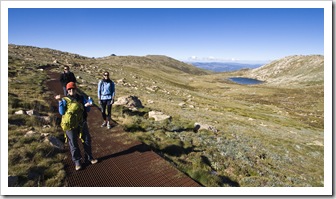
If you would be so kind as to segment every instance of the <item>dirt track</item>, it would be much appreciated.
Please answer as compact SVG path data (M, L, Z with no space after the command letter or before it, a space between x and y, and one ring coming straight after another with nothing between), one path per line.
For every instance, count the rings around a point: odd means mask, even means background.
M122 127L115 123L115 125L112 129L108 129L100 127L102 120L101 113L97 107L92 107L88 115L88 123L92 141L92 150L94 157L98 159L98 163L94 165L84 162L82 170L75 171L74 165L71 159L68 145L66 145L66 151L67 157L64 163L67 176L66 179L66 186L71 187L197 187L202 186L178 170L148 147L140 142L128 138L127 132L123 131ZM49 72L50 79L47 83L48 87L54 95L63 93L59 80L59 74ZM56 101L50 103L57 105ZM83 158L83 149L81 148Z

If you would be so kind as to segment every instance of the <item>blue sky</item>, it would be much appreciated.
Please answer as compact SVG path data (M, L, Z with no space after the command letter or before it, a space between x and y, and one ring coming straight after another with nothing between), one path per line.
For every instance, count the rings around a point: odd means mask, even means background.
M8 8L8 43L12 44L45 47L78 54L90 57L103 57L111 54L143 56L148 55L164 55L181 60L187 60L193 58L200 60L242 61L247 60L259 61L280 59L286 56L297 55L324 54L324 12L322 8L63 8Z

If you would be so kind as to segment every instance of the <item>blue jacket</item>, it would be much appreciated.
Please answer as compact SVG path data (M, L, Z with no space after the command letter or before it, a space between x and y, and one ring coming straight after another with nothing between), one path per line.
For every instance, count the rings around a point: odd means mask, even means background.
M111 100L115 95L115 85L113 81L109 79L105 80L101 80L98 84L98 100Z
M84 97L77 94L75 98L82 103L84 107L83 118L85 121L87 118L87 112L89 112L91 108L89 107L91 106L85 107L84 104L85 104L89 101ZM62 115L64 115L66 111L67 107L67 103L65 99L62 98L61 102L60 100L59 103L59 113ZM70 98L72 97L68 96L66 96Z

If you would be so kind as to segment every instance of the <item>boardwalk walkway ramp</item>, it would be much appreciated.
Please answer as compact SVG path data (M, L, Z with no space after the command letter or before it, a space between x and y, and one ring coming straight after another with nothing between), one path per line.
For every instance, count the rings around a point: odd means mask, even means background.
M64 161L66 173L66 186L71 187L200 187L201 185L177 169L171 164L149 148L148 146L132 138L125 132L121 126L116 123L114 127L110 129L100 127L102 121L102 117L100 111L97 107L92 107L88 115L88 123L92 141L92 150L94 157L98 159L99 163L92 165L89 163L83 163L82 170L75 171L74 165L71 159L68 145L66 145L66 152L67 156ZM54 95L63 93L59 80L59 74L49 72L50 79L47 83L48 87ZM80 143L82 155L84 158L82 145ZM56 101L50 103L55 103L57 107Z

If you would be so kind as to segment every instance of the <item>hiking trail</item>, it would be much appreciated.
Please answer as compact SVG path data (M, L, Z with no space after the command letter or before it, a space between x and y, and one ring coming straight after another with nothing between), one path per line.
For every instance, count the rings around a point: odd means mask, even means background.
M114 122L112 128L101 127L102 119L101 112L97 106L93 106L88 114L88 124L92 142L92 151L94 158L98 159L98 163L93 165L88 162L82 163L82 170L75 171L74 163L72 162L68 144L65 145L65 149L66 157L64 161L66 175L65 186L70 187L200 187L201 185L180 171L153 151L146 145L136 140L130 138L120 125ZM59 74L48 70L48 74L50 79L47 83L48 89L53 92L53 96L64 93L59 80ZM56 100L52 100L51 103L55 108L58 113L58 105ZM81 142L79 141L82 157L84 157L84 151Z

